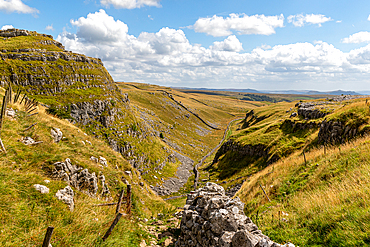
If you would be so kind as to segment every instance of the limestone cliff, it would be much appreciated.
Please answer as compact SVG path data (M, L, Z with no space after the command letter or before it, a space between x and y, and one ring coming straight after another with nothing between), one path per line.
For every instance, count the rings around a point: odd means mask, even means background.
M2 86L12 85L14 90L21 90L47 107L50 113L66 119L81 127L87 132L106 141L115 151L119 152L134 166L144 172L148 170L150 172L153 165L163 162L172 152L163 148L164 144L156 140L156 135L141 121L136 117L135 112L130 105L129 96L121 91L116 85L100 59L74 53L66 50L62 44L53 40L52 36L25 30L11 29L0 31L0 75L0 82ZM150 151L145 147L151 146Z

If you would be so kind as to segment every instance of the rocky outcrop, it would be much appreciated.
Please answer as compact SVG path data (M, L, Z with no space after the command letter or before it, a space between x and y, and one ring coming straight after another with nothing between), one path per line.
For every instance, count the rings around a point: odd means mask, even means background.
M260 144L252 145L250 144L246 145L242 145L239 143L232 140L229 140L223 144L217 152L213 161L213 163L219 162L218 161L221 156L229 151L238 153L240 157L250 156L251 157L263 157L268 159L268 164L272 163L278 160L280 158L276 155L271 156L269 153L269 148L268 148L264 145Z
M90 64L92 63L96 64L103 65L102 61L98 58L91 58L84 55L64 51L62 52L52 51L48 51L41 49L27 48L29 49L25 49L5 50L0 50L0 57L2 60L9 59L13 60L30 61L40 61L45 62L50 61L54 62L60 59L66 61L82 62ZM59 42L59 44L54 41L44 41L43 44L49 44L47 45L53 44L58 46L62 45Z
M61 130L58 128L52 128L51 131L51 136L52 136L55 143L57 143L63 138L63 134Z
M72 186L79 190L84 192L91 196L96 196L98 189L98 179L95 172L91 173L86 169L81 168L83 167L77 167L76 165L72 165L70 160L68 157L65 162L58 162L54 164L53 177L60 179L67 182ZM102 186L103 186L102 190L108 190L103 193L107 196L109 191L107 187L106 189L105 176L99 176L102 180L104 177L104 182L102 182Z
M308 102L306 103L298 103L298 115L301 116L306 119L316 119L324 117L330 113L323 111L315 106L317 105L316 103Z
M74 104L70 104L70 116L77 122L83 125L86 125L92 121L97 121L101 123L105 128L110 127L115 120L115 116L117 113L117 109L111 105L111 99L107 99L105 100L96 100L92 103L88 102L81 102Z
M49 193L49 188L43 185L38 184L34 184L33 187L38 191L40 191L40 193L45 194Z
M72 211L74 210L74 193L71 187L69 186L68 186L63 189L58 190L55 196L60 200L67 204L71 212Z
M44 34L38 34L38 33L26 30L16 29L8 29L6 30L0 30L0 37L9 38L11 38L21 36L32 36L30 35L37 36L41 36L46 37L50 39L53 39L53 36ZM65 47L59 42L52 40L44 40L45 43L43 44L48 45L52 44L60 48L60 49L65 50ZM26 49L21 49L24 50L28 50Z
M232 199L225 195L224 189L219 185L212 183L207 183L205 187L193 192L189 194L184 209L180 227L181 233L175 246L178 247L207 247L211 246L220 247L275 247L285 246L294 247L294 245L289 243L285 245L281 245L270 240L268 236L264 235L252 221L243 213L244 205L238 198Z
M318 140L320 143L329 144L340 144L348 140L353 139L358 133L358 129L354 126L346 125L346 124L339 121L335 121L331 120L331 121L324 120L321 124L320 129L318 135Z

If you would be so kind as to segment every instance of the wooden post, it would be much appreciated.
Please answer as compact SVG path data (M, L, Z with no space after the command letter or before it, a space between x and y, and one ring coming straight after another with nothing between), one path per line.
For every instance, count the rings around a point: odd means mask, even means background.
M10 84L9 86L9 91L8 102L10 102L11 104L12 98L12 88Z
M258 228L258 220L259 210L257 210L256 219L256 224Z
M102 239L103 239L104 242L109 236L116 225L120 219L122 215L121 213L118 213L112 224L108 230L105 234Z
M120 193L116 209L116 215L120 210L121 204L124 193L124 192L123 188Z
M307 163L304 149L303 148L303 153L305 165L307 165Z
M47 229L47 231L45 235L44 241L42 247L49 247L50 243L50 242L54 228L55 227L49 226Z
M3 99L3 101L0 118L0 130L1 130L3 123L3 119L4 119L7 106L7 96L8 92L7 90Z
M263 191L265 195L269 202L271 202L271 201L265 191L260 183L259 184L259 185Z
M129 183L127 186L127 193L126 198L127 202L126 209L127 214L129 214L130 216L131 212L131 186Z

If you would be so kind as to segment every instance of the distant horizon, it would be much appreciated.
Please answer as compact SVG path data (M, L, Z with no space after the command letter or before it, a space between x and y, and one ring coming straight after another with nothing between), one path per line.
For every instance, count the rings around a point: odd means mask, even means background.
M354 92L356 93L365 92L370 94L370 90L345 90L341 89L327 90L304 89L266 89L246 88L234 88L222 87L218 88L214 87L215 88L209 87L194 87L184 86L162 85L154 83L142 82L131 82L117 81L115 82L132 83L136 83L154 85L168 87L176 89L194 89L203 90L201 89L210 90L229 90L227 91L236 90L253 90L261 92L280 92L278 91L284 92L288 91L307 92L335 92L339 91L348 92Z

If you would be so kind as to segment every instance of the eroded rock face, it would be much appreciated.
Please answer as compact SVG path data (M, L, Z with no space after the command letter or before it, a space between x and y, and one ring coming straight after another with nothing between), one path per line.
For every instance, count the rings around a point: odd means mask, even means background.
M180 226L181 234L175 246L178 247L197 247L201 246L206 247L210 246L221 247L255 247L259 246L270 247L278 247L283 246L270 240L268 236L264 235L252 221L243 212L244 205L238 198L232 199L226 195L223 187L213 183L207 183L206 186L188 195L184 209ZM283 245L294 247L291 243L290 245Z
M319 133L318 134L318 139L320 143L331 144L338 144L343 143L348 140L353 139L358 133L356 126L351 126L346 124L339 121L328 121L324 120L321 124Z
M96 196L98 189L98 179L95 172L91 173L86 169L81 168L83 167L77 167L76 165L72 165L70 160L68 157L65 162L55 162L54 167L53 176L67 182L72 186L79 190L84 192L92 196ZM102 181L102 189L104 193L101 193L105 196L108 196L110 194L106 183L105 182L105 178L103 175L99 177Z
M114 122L117 111L111 104L110 99L105 100L96 100L92 103L88 102L80 102L75 104L71 104L71 117L81 124L86 125L92 121L96 120L100 122L104 127L108 127ZM102 113L107 111L109 113L104 115Z

